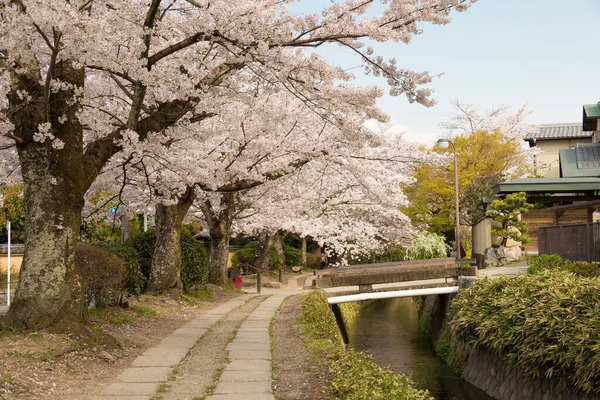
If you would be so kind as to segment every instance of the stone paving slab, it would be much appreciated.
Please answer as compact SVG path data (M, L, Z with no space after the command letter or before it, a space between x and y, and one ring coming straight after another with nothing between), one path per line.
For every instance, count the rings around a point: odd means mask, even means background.
M128 368L121 374L116 379L123 382L163 382L167 381L172 371L172 369L168 367L140 367L138 368Z
M245 382L241 383L237 382L219 382L214 390L214 394L242 394L251 395L255 394L264 393L272 394L271 381L257 381L255 382ZM253 398L253 396L249 396L248 399Z
M207 397L207 400L275 400L273 394L263 393L259 394L258 393L250 395L251 397L245 394L220 394Z
M134 383L129 382L125 383L114 383L108 386L102 393L103 395L132 396L153 396L159 387L160 383L159 382L143 383Z
M270 371L224 371L220 377L220 382L247 382L266 381L271 382L272 376Z
M246 359L257 360L271 360L271 354L270 350L236 350L234 351L230 351L228 357L232 360Z
M242 350L261 350L270 351L270 343L262 341L260 342L238 342L234 340L227 345L227 350L231 351Z
M271 364L269 360L233 360L225 367L224 371L252 371L256 370L261 371L269 371L269 375L271 372Z

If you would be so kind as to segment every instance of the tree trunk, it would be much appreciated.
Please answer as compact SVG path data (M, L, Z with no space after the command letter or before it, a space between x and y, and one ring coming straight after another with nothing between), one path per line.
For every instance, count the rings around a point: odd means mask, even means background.
M305 269L307 266L307 241L306 237L302 237L301 240L301 245L302 261L302 265Z
M181 232L184 219L192 204L195 197L193 188L188 188L183 196L179 198L178 203L168 206L157 204L155 220L156 226L156 236L155 249L153 254L148 291L159 293L166 292L177 297L181 294L181 263L182 259L181 248Z
M269 250L270 246L268 234L264 231L261 231L259 234L257 250L257 256L256 263L255 267L265 270L268 269L269 257Z
M25 253L14 300L4 320L9 325L34 329L41 329L62 320L85 322L87 318L83 289L75 264L75 248L79 234L84 195L89 185L84 173L83 162L83 129L76 116L80 104L71 101L75 90L69 88L47 93L42 88L37 77L14 75L20 84L33 98L29 101L24 101L16 89L8 95L12 111L8 117L15 126L14 132L18 134L17 148L21 165L24 187L25 218ZM68 62L59 62L54 66L53 78L81 88L84 82L84 70L72 68ZM42 141L33 135L40 132L40 123L48 124L55 139L47 137Z
M282 231L277 231L273 236L273 242L272 246L273 246L279 258L280 264L280 269L284 267L286 264L285 253L284 255L283 246L284 232Z
M209 198L205 199L202 205L202 210L207 222L211 239L209 255L209 283L220 285L227 281L228 250L232 224L235 210L236 193L232 192L228 192L220 194L220 203L217 210L215 210Z

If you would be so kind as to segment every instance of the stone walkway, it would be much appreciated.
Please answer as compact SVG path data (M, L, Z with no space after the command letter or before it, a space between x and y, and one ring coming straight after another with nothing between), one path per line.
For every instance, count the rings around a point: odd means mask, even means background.
M227 347L229 361L219 379L212 394L206 399L219 400L241 400L245 399L260 400L273 400L271 364L271 352L269 330L270 323L281 303L287 296L298 293L302 290L295 279L282 290L264 289L262 295L268 298L259 305L244 321ZM149 349L132 362L132 366L117 377L115 382L106 387L96 400L150 400L168 380L173 371L186 356L190 350L205 333L228 313L240 306L256 294L247 294L235 298L211 310L180 327L154 347Z

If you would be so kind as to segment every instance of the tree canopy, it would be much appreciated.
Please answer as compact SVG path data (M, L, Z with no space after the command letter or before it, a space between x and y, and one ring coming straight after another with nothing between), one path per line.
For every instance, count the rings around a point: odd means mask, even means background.
M483 197L490 196L494 185L504 180L523 175L527 170L526 158L518 142L514 140L507 140L500 131L486 131L480 130L466 136L459 136L453 139L458 159L458 169L459 207L461 224L473 225L484 216L484 211L480 205ZM452 148L443 150L435 146L430 151L435 153L448 155L448 160L441 165L423 164L415 166L413 170L414 182L403 186L410 205L402 209L416 227L428 227L429 231L437 233L445 233L452 232L455 226L454 207L454 186L453 153Z

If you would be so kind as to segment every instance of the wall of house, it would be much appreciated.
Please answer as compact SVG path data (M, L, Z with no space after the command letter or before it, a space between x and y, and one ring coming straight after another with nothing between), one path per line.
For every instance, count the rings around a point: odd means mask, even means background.
M579 138L577 139L553 140L538 140L536 143L536 147L538 147L541 153L536 156L536 172L546 178L556 178L560 177L559 153L559 149L568 149L576 147L577 143L592 143L592 138Z
M11 275L19 271L21 267L23 256L23 254L16 253L18 254L11 254ZM8 258L7 254L0 253L0 274L7 274Z

